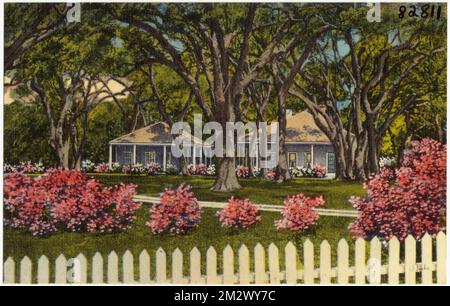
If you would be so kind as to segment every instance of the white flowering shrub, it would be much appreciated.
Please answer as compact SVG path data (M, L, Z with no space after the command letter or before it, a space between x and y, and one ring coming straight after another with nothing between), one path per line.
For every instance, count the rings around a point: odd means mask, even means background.
M136 175L142 174L146 172L146 168L141 164L139 163L137 163L131 166L131 174Z
M394 158L388 157L380 157L379 162L379 164L380 168L384 168L386 167L391 168L395 167L396 162Z
M216 174L216 168L215 164L212 164L208 166L206 170L206 174L209 176L215 176Z
M81 164L81 170L84 172L93 172L95 168L95 163L89 160L83 160Z
M112 163L110 168L111 172L118 173L122 172L121 171L121 166L119 162L115 162L113 163Z
M252 176L255 177L260 177L262 172L261 169L255 166L252 169Z
M167 164L166 167L166 174L169 175L175 175L179 174L179 172L176 166L172 164Z

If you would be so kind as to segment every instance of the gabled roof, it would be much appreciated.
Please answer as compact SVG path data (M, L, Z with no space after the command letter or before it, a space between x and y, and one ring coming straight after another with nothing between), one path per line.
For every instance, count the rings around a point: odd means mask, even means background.
M170 127L167 123L163 122L158 122L153 124L134 131L128 134L119 137L109 142L112 144L137 143L162 144L171 144L173 140ZM201 140L191 135L185 131L183 131L182 136L189 140L193 140L197 144L202 144Z
M298 113L287 118L286 143L309 142L330 142L329 138L322 132L316 124L312 115L307 111L303 111Z

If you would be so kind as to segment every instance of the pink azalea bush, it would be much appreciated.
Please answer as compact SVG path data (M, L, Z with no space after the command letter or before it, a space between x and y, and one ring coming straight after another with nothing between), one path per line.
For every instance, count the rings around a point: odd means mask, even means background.
M251 226L262 219L259 214L258 209L249 199L240 200L242 199L235 199L233 196L228 202L223 209L216 213L223 227L238 229L245 229Z
M248 178L250 175L250 169L247 167L242 165L238 165L235 170L237 178Z
M161 166L157 163L151 163L146 165L146 171L148 175L154 175L161 172L162 171Z
M276 169L271 169L267 171L266 176L269 180L275 180L277 176L277 172Z
M194 165L192 164L188 164L187 167L188 170L191 175L207 175L207 168L205 164L201 163L199 164Z
M127 229L135 219L135 213L142 205L133 201L136 186L132 184L103 188L99 181L89 178L84 173L77 171L59 170L51 169L45 175L39 178L32 178L26 175L19 173L6 174L4 178L4 197L5 225L10 228L27 230L36 236L44 236L59 230L66 230L76 232L110 232Z
M94 172L99 173L108 173L110 170L109 165L106 163L100 163L96 165L94 169Z
M301 231L309 229L314 225L315 225L319 217L319 215L315 208L323 205L325 202L322 196L313 198L307 196L302 193L300 193L293 196L288 196L284 202L284 206L281 211L282 219L276 220L275 224L278 229L285 229L293 231Z
M168 232L175 234L184 234L190 230L198 226L201 218L202 211L197 200L191 190L191 187L185 184L181 184L176 190L166 188L160 196L160 202L153 205L150 211L150 221L146 223L146 224L154 234L159 234Z
M123 174L131 174L132 172L132 166L130 165L123 165L121 170Z
M319 164L316 164L313 169L313 176L319 178L324 178L326 175L326 169L323 165Z
M205 164L201 163L202 164L197 164L195 167L195 174L200 175L206 175L207 173L207 168Z
M358 217L349 227L350 231L354 237L362 237L368 240L376 236L387 241L394 236L403 241L410 233L414 238L419 239L426 233L433 235L446 228L444 220L446 213L446 145L431 139L424 139L412 142L410 149L405 152L402 166L396 170L385 167L364 186L368 194L367 198L352 197L350 201L359 211Z

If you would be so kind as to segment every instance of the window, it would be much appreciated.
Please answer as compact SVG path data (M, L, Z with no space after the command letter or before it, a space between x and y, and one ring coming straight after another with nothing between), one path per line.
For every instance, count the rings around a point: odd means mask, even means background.
M297 165L297 153L295 152L290 152L289 151L288 156L289 167L296 167Z
M144 152L144 165L146 165L152 163L156 163L156 153L153 151L148 151Z
M130 151L124 151L123 154L123 163L126 164L132 164L132 152Z
M327 152L327 172L334 173L335 173L335 154L333 152L329 152L328 154Z
M311 152L304 152L304 167L310 168L311 167L311 163L312 157Z

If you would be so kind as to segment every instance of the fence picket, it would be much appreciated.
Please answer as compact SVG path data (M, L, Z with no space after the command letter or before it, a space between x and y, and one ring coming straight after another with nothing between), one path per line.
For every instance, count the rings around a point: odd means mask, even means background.
M279 284L280 282L280 278L279 257L279 252L277 246L273 243L272 242L269 246L268 250L269 268L270 283L273 284Z
M262 284L267 283L266 266L265 255L265 251L263 246L259 243L258 242L254 249L254 260L255 280L255 284Z
M400 244L398 239L395 236L390 239L389 244L389 249L388 270L388 283L391 284L398 284L399 282L399 277L400 267L399 263L400 257Z
M20 265L20 283L25 284L30 284L32 280L32 263L29 257L26 256L21 260Z
M340 284L346 284L348 283L349 273L349 249L347 241L345 239L341 239L338 243L337 258L337 265L338 263L337 272L337 282Z
M417 270L416 261L416 241L410 234L405 240L405 283L408 284L415 284L416 282L416 274Z
M224 248L223 253L223 283L226 284L232 284L235 282L234 271L234 253L230 245L228 245Z
M4 274L4 279L3 277L4 283L9 284L15 283L15 263L13 259L14 258L8 257L4 264L3 268Z
M216 284L218 283L217 270L217 252L212 246L208 248L206 255L206 280L208 284Z
M377 284L381 282L381 275L387 275L388 284L398 284L404 275L405 284L414 284L416 280L416 273L420 271L423 284L428 284L434 281L440 284L446 284L446 233L440 232L434 239L427 233L420 242L421 262L417 262L416 249L417 241L409 235L404 242L405 250L404 264L401 263L400 253L401 243L394 236L388 243L387 263L382 266L382 245L379 239L375 237L370 242L370 256L366 265L366 242L360 238L355 241L354 266L350 267L349 245L345 239L339 240L336 250L337 260L336 267L331 264L332 250L327 240L323 240L320 245L320 268L315 270L314 245L308 238L303 245L303 271L297 269L298 261L297 248L291 241L284 246L284 267L280 261L279 248L272 242L266 250L259 242L254 249L254 272L252 276L250 265L250 250L243 243L237 251L228 244L222 251L223 274L218 276L217 265L217 252L211 245L206 252L206 275L202 274L201 252L195 246L190 253L190 274L188 279L183 274L183 253L177 247L171 254L171 281L167 276L167 253L160 247L156 252L155 261L156 265L154 282L181 284L189 283L196 284L204 283L211 284L223 283L228 284L247 284L251 283L262 284L266 283L278 284L284 281L288 284L295 284L299 279L308 284L315 283L318 276L320 283L330 283L335 280L339 284L349 284L351 274L355 283L364 285L367 275L369 284ZM76 257L67 259L62 253L56 258L54 271L50 270L50 262L45 255L39 256L36 267L37 275L33 278L34 271L31 259L25 255L18 263L20 273L16 276L16 261L9 256L3 265L3 283L18 283L28 284L34 281L40 284L46 284L53 281L58 284L91 282L97 285L104 282L104 269L106 268L106 281L111 284L119 283L119 258L113 250L107 257L106 266L102 255L97 251L89 260L91 277L87 276L88 266L86 257L81 253ZM135 283L134 272L134 261L132 253L127 250L120 259L122 263L122 275L121 280L125 283ZM139 256L139 283L152 283L150 255L144 249ZM436 254L434 254L434 245L436 245ZM280 273L281 267L286 272Z
M38 284L48 284L49 282L49 262L48 258L44 255L40 256L40 257L38 261L38 265L37 278Z
M74 268L77 265L79 265L79 268L75 270L79 274L76 279L76 282L82 284L87 283L87 260L84 254L80 253L75 259L75 264Z
M99 284L103 283L103 259L102 255L98 252L96 252L92 259L92 283L97 284Z
M444 232L440 232L437 236L436 241L436 255L437 265L436 263L437 271L437 276L436 274L438 284L446 284L446 267L447 251L446 236Z
M167 277L166 254L164 250L160 247L156 252L156 282L159 283L166 283L167 281Z
M355 283L358 284L365 284L366 276L366 243L364 239L362 238L358 238L355 243Z
M422 283L425 284L431 284L432 282L432 241L431 237L428 233L423 236L422 241L422 274Z
M291 284L296 284L297 282L297 250L295 246L292 242L288 242L288 243L285 248L285 263L286 279L286 283Z
M250 282L250 270L249 255L249 251L247 247L248 246L242 245L239 249L238 253L239 261L239 283L242 284L249 284Z
M150 257L147 251L145 250L144 250L140 253L139 258L139 277L140 283L145 284L147 284L151 282L150 271L151 273L150 266Z
M372 284L377 284L381 283L381 248L381 244L380 240L376 237L375 237L371 240L370 245L370 256L368 264L368 275L369 283Z
M119 273L118 264L118 257L116 252L112 251L108 256L107 275L107 282L110 284L115 284L119 282L119 276L118 278Z
M172 283L177 284L182 284L184 283L183 270L183 255L180 249L176 248L172 254Z
M331 283L331 252L329 242L325 240L321 242L320 249L320 283L324 284L328 284Z
M134 283L134 258L132 254L128 249L124 254L122 260L122 267L123 283L128 284L130 284Z
M312 242L308 239L304 242L303 249L304 253L303 260L304 267L303 274L303 279L305 284L313 284L314 282L315 275L314 274L315 267L314 266L314 246Z
M57 257L57 258L55 262L55 283L58 284L66 284L67 282L67 261L64 255L62 254Z
M195 247L191 250L190 255L190 283L193 284L200 284L204 281L202 281L201 272L201 256L200 252L197 247Z

